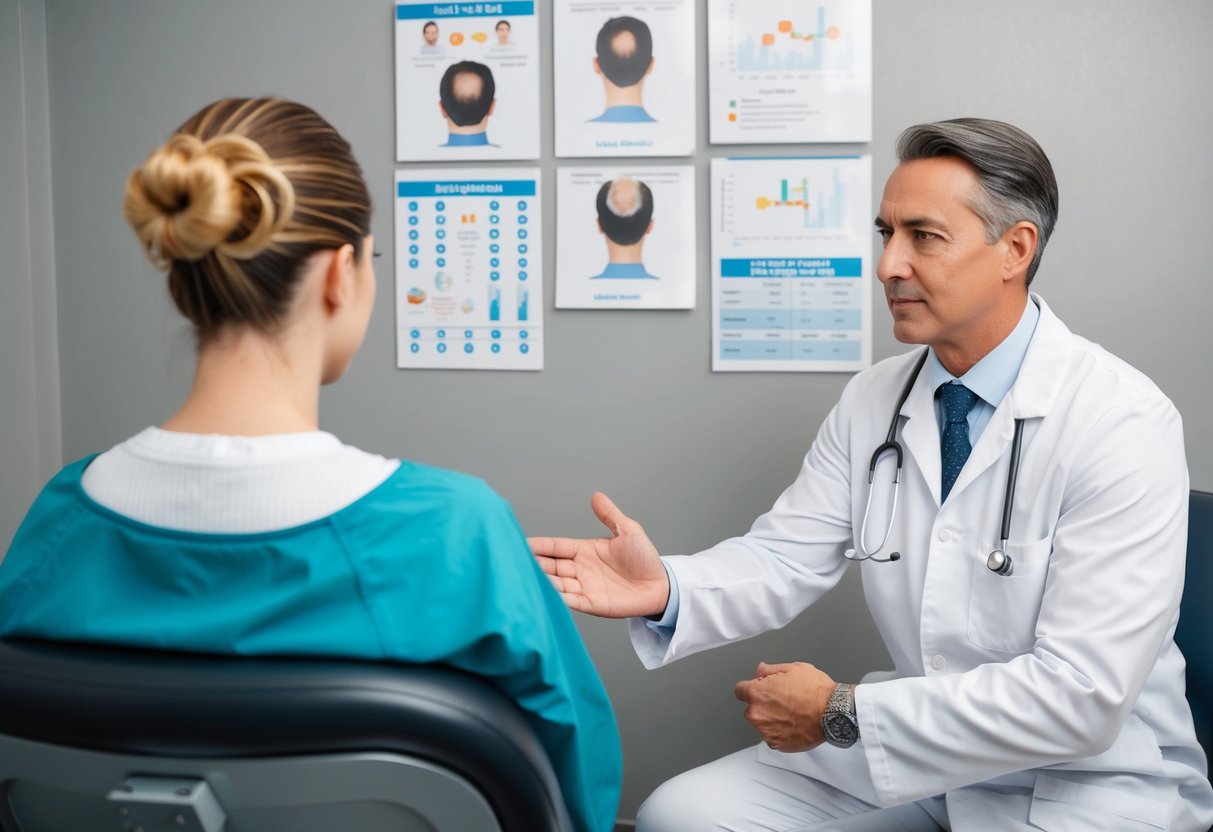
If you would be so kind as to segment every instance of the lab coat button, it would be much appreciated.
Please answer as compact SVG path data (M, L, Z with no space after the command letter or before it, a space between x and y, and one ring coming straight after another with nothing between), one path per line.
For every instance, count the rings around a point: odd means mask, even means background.
M942 529L939 534L939 540L942 542L949 542L952 538L952 531L949 529Z
M934 655L931 659L930 664L932 669L936 671L941 671L945 668L947 663L945 658L940 655Z

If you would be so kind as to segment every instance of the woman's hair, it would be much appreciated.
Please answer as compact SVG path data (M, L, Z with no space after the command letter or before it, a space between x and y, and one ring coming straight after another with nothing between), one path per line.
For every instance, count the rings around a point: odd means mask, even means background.
M294 295L301 268L314 253L352 244L356 258L362 256L363 240L370 232L371 205L368 188L347 141L325 119L304 105L282 99L222 99L203 108L130 174L125 185L124 214L154 265L168 271L170 292L179 310L194 324L199 341L204 342L229 325L249 325L265 332L279 325Z

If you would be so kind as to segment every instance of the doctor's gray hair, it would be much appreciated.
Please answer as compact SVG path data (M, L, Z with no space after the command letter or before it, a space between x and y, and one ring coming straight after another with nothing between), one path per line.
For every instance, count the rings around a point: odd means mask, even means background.
M1059 201L1058 187L1051 163L1037 142L1022 130L1004 122L975 118L962 118L908 127L898 139L897 154L900 162L942 157L958 157L974 167L981 186L970 205L986 226L988 242L992 244L1015 223L1025 221L1035 225L1039 238L1035 253L1027 271L1026 282L1030 284L1038 268L1043 251L1056 223Z

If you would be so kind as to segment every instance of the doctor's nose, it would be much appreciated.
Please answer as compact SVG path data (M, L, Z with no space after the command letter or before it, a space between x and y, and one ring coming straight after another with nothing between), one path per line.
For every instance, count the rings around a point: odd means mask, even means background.
M895 279L905 279L911 276L912 272L907 255L907 249L898 239L890 238L885 244L876 266L876 275L878 279L883 284Z

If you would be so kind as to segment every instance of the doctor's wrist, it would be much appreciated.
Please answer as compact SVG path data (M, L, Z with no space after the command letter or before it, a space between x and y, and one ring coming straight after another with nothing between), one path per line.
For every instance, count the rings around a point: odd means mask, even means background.
M659 610L643 617L647 620L665 626L673 627L677 619L679 604L679 596L676 581L668 565L662 560L663 571L666 579L664 589L664 598Z
M821 728L824 740L835 747L848 748L857 742L860 735L855 696L856 685L843 683L837 685L831 693L821 717Z

